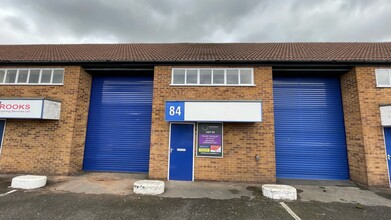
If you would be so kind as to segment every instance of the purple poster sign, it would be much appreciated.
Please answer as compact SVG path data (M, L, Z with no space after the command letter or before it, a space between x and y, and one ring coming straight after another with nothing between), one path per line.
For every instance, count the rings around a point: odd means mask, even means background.
M197 152L197 156L222 157L223 148L222 139L222 123L198 123L198 139Z
M200 134L199 137L199 143L203 145L206 144L210 144L208 145L212 144L217 145L215 144L221 145L221 134L212 135L206 134Z

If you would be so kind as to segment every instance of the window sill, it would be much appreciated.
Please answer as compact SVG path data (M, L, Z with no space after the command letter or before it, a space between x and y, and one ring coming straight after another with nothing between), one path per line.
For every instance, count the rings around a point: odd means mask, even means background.
M239 85L210 85L204 84L206 85L202 84L169 84L169 86L180 87L254 87L257 85L255 84Z
M0 86L62 86L65 84L24 84L20 83L22 84L6 83L0 83Z

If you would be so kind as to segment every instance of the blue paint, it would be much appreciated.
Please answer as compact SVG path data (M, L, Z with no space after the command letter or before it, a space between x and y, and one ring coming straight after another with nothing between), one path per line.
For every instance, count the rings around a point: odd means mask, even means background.
M103 171L126 172L148 172L149 164L150 138L152 107L152 98L153 84L152 75L140 76L125 76L117 77L113 76L103 77L98 76L93 78L88 122L83 169L87 171Z
M305 77L275 77L273 81L274 87L275 131L276 159L276 170L277 178L309 179L332 180L345 180L349 179L349 175L344 124L340 85L339 78Z
M391 184L391 127L386 127L385 129L384 127L384 132L386 148L386 154L388 164L388 168L390 181Z
M176 101L167 101L166 104L165 113L165 117L166 121L184 121L184 120L185 113L184 102Z
M192 181L193 169L193 155L194 133L194 124L177 124L173 123L171 126L170 149L170 157L169 176L169 180L173 180Z
M0 150L2 147L2 141L5 128L5 120L0 120Z

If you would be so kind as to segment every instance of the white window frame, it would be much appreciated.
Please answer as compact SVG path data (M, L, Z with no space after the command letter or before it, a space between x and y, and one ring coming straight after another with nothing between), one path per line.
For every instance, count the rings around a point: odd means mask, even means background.
M44 85L48 85L55 86L64 85L65 71L65 69L63 68L0 68L0 70L5 71L5 73L4 78L0 82L0 86L3 85L30 85L28 86L35 85L41 86ZM5 80L9 70L16 70L16 78L14 83L5 83ZM62 80L62 82L60 83L53 83L53 75L55 70L59 70L63 71ZM30 75L30 74L32 70L39 70L39 76L38 83L29 83ZM48 83L41 83L41 78L43 70L49 70L51 71L50 82ZM18 83L19 71L23 71L24 70L28 70L27 81L23 83Z
M170 86L212 86L216 87L221 86L229 86L233 87L242 86L256 86L254 82L254 69L252 68L172 68L171 77L171 81ZM227 84L227 70L237 70L238 72L238 83L236 84ZM200 84L200 74L201 70L210 70L211 72L211 84ZM241 84L240 81L240 71L242 70L250 70L251 74L251 83L249 84ZM184 84L174 84L174 71L176 71L177 70L184 70L185 72L185 79ZM213 79L214 70L223 70L224 72L224 83L222 84L214 84ZM192 83L187 84L187 74L188 70L196 70L197 72L197 82L196 84Z
M391 87L391 69L381 68L375 70L376 82L376 87L382 88L381 87L387 88ZM378 75L379 71L388 71L388 78L389 84L387 85L380 85L378 79Z

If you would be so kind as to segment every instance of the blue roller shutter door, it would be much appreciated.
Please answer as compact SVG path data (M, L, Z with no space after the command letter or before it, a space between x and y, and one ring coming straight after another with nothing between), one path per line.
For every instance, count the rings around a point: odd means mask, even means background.
M93 77L86 142L83 169L87 171L103 171L126 172L148 172L149 163L150 141L151 118L152 106L153 82L152 76L136 76L132 77Z
M349 179L345 133L344 124L340 85L339 78L313 78L303 77L299 78L289 77L274 77L274 84L275 131L276 157L276 166L277 178L311 179L330 180L345 180Z

